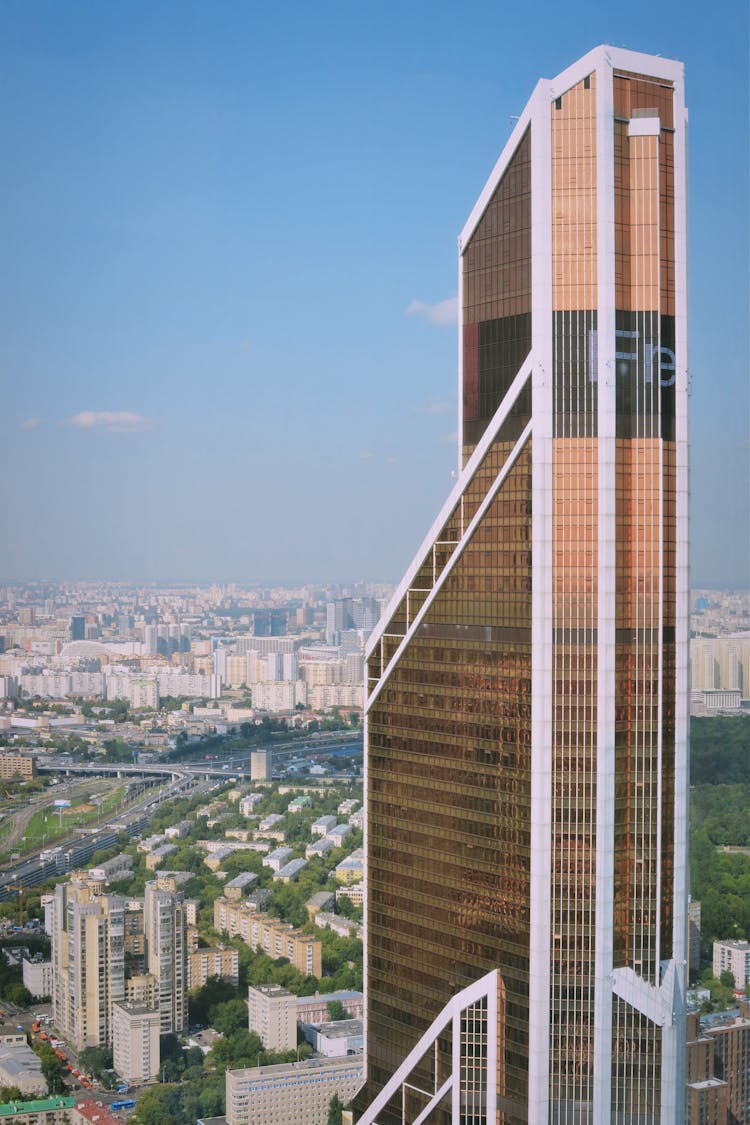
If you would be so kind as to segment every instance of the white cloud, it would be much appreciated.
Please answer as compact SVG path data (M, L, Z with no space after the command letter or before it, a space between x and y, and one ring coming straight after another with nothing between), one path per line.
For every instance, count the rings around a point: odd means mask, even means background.
M369 451L364 451L359 454L360 459L365 460L369 460L374 458L374 452L367 450Z
M452 297L445 300L432 304L417 300L413 300L405 310L406 315L423 317L430 324L440 326L456 326L458 315L458 297Z
M33 416L28 418L21 423L21 429L32 429L36 427L41 424L42 418L37 416Z
M458 440L458 431L452 432L441 435L441 441L448 444L455 444Z
M113 432L138 432L151 427L152 422L144 416L133 412L125 411L83 411L71 417L70 424L76 428L87 429L98 429Z
M419 406L415 407L413 412L417 414L434 415L442 415L452 413L455 409L455 404L453 400L429 400L428 402Z

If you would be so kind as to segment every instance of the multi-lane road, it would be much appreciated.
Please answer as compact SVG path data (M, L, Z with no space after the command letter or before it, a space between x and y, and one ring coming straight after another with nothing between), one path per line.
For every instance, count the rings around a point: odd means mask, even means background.
M87 830L79 829L50 848L39 847L8 866L0 867L0 901L7 900L23 888L37 886L58 875L62 876L86 862L95 852L115 845L120 833L125 832L132 838L145 830L154 811L164 801L185 794L196 795L208 792L218 779L226 781L230 778L246 781L250 776L248 752L200 762L176 762L160 761L125 764L80 763L64 757L56 758L52 763L40 762L38 768L40 774L53 773L57 776L77 776L152 777L163 780L122 813L110 816L106 825ZM274 760L282 771L294 770L307 759L361 753L362 736L342 731L273 745ZM49 802L54 795L51 791L45 798Z

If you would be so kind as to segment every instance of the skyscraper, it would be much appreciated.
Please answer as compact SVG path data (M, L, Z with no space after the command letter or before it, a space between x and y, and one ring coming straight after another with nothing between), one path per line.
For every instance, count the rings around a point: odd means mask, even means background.
M157 982L157 1005L160 1015L161 1033L182 1033L187 1026L187 962L186 931L187 923L183 893L160 890L156 881L145 884L144 897L144 923L147 969Z
M80 872L73 875L69 884L57 884L51 904L51 949L53 989L52 1000L55 1025L78 1050L110 1045L112 1037L112 1005L125 999L124 940L126 900L116 895L105 895L103 883Z
M682 1123L684 1111L684 986L686 949L687 527L685 111L680 63L601 46L556 77L538 83L460 236L460 456L458 481L370 640L367 677L367 1086L358 1100L362 1120L488 1123ZM452 1025L431 1024L456 994L466 997Z

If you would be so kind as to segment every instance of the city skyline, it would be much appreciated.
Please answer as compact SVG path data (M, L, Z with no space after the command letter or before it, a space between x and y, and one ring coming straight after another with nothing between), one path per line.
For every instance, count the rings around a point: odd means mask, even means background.
M721 3L709 22L674 2L655 9L641 0L621 13L605 13L589 2L549 13L547 41L540 43L533 9L505 11L477 2L457 17L449 3L356 14L342 5L290 6L294 19L232 3L100 6L5 3L0 18L6 101L16 111L5 115L3 350L3 473L7 483L3 579L53 578L286 581L297 575L397 579L424 530L413 514L437 509L456 466L455 239L510 121L529 97L528 73L553 74L598 41L684 59L691 118L689 130L693 488L693 583L706 586L747 586L747 525L747 131L737 119L747 106L746 6ZM365 507L388 534L371 536Z

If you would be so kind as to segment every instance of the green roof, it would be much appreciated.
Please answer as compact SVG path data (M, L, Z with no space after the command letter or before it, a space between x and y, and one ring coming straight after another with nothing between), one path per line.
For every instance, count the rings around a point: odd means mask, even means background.
M9 1118L21 1113L39 1112L52 1110L58 1108L73 1108L76 1103L76 1099L72 1097L53 1097L47 1099L27 1101L21 1101L10 1103L0 1104L0 1118Z

